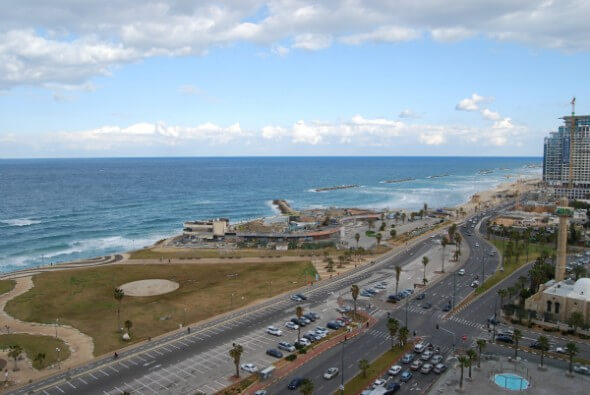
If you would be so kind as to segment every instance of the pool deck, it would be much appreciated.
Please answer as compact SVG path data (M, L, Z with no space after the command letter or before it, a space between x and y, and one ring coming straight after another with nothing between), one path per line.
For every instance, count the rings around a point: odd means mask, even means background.
M446 373L429 389L428 394L433 395L458 393L484 395L492 395L506 393L516 394L520 393L527 394L543 395L566 394L570 395L579 394L587 394L590 387L590 376L581 375L574 372L572 377L566 376L567 370L546 366L546 370L542 371L538 369L537 364L533 362L521 361L515 364L504 357L494 360L481 361L481 370L476 369L476 361L472 370L472 381L468 379L468 368L464 368L464 375L463 392L459 391L460 368L451 363ZM503 389L494 383L493 376L499 373L510 373L520 375L531 382L530 388L523 391L515 391Z

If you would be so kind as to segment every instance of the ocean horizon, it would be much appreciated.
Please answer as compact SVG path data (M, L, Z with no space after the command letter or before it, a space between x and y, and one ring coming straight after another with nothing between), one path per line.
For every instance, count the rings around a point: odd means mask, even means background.
M434 208L453 206L467 201L471 195L519 177L537 177L541 175L539 157L375 156L269 156L233 157L82 158L0 159L0 272L7 272L40 265L75 260L124 251L149 245L160 239L181 233L184 220L227 217L233 222L278 214L272 203L272 199L285 199L298 209L320 207L353 207L383 209L418 209L425 203ZM318 192L314 189L340 185L359 185L354 188Z

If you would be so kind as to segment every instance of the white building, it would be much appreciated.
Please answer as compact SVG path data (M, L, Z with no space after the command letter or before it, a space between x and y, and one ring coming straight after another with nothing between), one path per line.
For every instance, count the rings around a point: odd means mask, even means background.
M229 227L229 220L225 218L217 218L219 219L190 221L184 223L183 227L183 235L189 238L203 240L212 240L224 237Z

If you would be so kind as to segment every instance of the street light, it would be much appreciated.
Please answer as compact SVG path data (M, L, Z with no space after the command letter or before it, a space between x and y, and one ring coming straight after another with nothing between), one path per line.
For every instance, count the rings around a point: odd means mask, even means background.
M59 318L56 318L55 323L55 336L56 340L58 336L57 332L57 329L59 321Z
M59 347L56 347L57 356L58 360L58 368L61 369L60 356L60 351L61 351Z
M344 393L344 347L346 340L346 335L345 338L341 343L342 344L341 353L341 383L339 388L340 390L341 395L345 394Z
M438 330L442 330L448 333L452 334L453 338L453 343L452 348L453 346L453 351L455 350L455 346L456 342L455 333L451 331L441 327L440 326L439 324L436 324L436 329Z

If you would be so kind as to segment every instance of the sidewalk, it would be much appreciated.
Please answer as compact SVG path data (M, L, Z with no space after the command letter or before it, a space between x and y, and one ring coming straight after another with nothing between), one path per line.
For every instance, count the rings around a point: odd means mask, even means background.
M342 342L345 338L350 339L360 334L364 330L366 329L366 323L363 327L354 329L350 332L344 332L320 344L305 354L297 354L297 359L277 369L270 380L264 381L258 381L244 392L245 394L249 395L253 394L257 391L268 387L273 384L282 380L292 372L316 357L329 349L334 347ZM372 327L377 321L376 319L361 311L357 311L357 314L365 316L368 320L370 327Z

